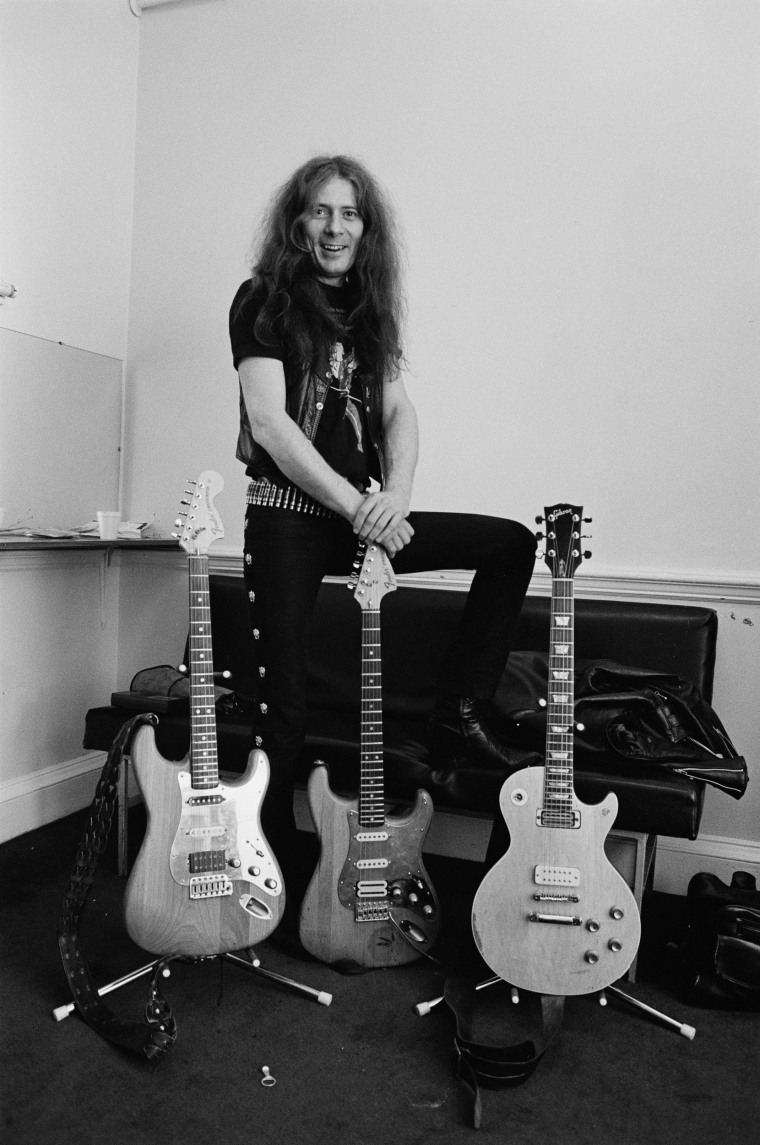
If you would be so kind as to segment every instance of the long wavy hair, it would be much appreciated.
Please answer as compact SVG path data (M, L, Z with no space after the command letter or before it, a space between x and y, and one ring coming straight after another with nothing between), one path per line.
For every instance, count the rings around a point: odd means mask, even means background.
M350 156L316 156L299 167L274 195L263 221L253 260L251 289L262 301L255 327L256 338L264 344L282 340L293 348L297 360L311 362L319 348L331 345L335 339L345 335L353 342L364 380L377 383L397 377L403 358L401 341L404 307L401 277L401 248L392 210L385 193L365 167ZM334 176L349 181L355 189L356 205L365 226L355 261L348 275L350 310L343 326L331 311L329 300L319 284L303 224L320 189Z

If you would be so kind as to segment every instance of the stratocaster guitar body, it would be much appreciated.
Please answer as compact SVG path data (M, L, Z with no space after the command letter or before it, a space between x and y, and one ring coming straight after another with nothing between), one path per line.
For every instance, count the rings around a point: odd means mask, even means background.
M231 781L220 782L217 753L216 720L208 572L208 545L225 533L213 505L213 497L224 484L219 474L208 470L199 476L191 501L183 501L185 525L178 539L189 555L190 752L182 762L167 761L158 753L153 729L145 724L138 729L131 746L132 765L147 808L147 830L125 890L124 908L127 931L137 944L153 954L192 957L209 957L247 948L267 937L280 921L286 902L281 874L261 830L260 809L269 781L269 762L264 752L256 748L250 753L245 774Z
M309 776L308 801L320 844L320 859L302 904L299 933L303 946L314 956L330 964L346 959L368 968L394 966L414 960L432 947L441 925L439 902L422 863L422 847L434 809L429 794L419 790L414 808L405 817L385 815L381 683L380 599L397 586L388 555L380 545L361 546L349 585L362 609L362 667L359 795L357 801L336 796L329 787L327 767L319 762Z
M258 749L251 752L244 775L199 792L191 788L188 761L167 761L158 752L152 727L139 727L132 745L132 760L136 779L145 801L148 819L145 838L129 877L124 904L126 928L135 943L150 953L205 957L247 948L264 940L279 923L285 904L280 875L260 830L260 807L268 783L269 767L266 755Z
M517 987L535 992L568 996L600 991L625 974L635 956L640 936L639 916L633 893L604 853L604 842L617 813L617 797L611 793L597 806L573 801L579 824L577 830L540 826L544 802L544 768L536 767L515 772L505 783L500 794L500 808L510 833L509 849L484 878L474 899L472 924L475 941L486 963L505 981Z
M612 792L596 806L579 802L573 784L574 704L574 634L573 575L582 558L580 550L582 508L563 503L545 509L546 531L546 561L552 572L552 588L545 767L528 768L509 776L500 793L500 809L510 831L510 847L488 872L475 895L472 913L472 934L485 961L499 977L516 987L544 994L575 995L602 990L625 973L635 957L640 937L640 921L636 901L626 882L606 857L603 844L617 816L617 798Z
M391 967L417 959L421 950L432 946L440 926L439 906L420 854L434 810L428 793L419 791L414 808L404 817L386 816L381 831L364 831L359 820L358 801L339 797L330 790L326 765L317 765L310 774L307 798L321 846L319 862L306 893L301 911L300 934L302 945L317 958L329 964L345 959L364 967Z

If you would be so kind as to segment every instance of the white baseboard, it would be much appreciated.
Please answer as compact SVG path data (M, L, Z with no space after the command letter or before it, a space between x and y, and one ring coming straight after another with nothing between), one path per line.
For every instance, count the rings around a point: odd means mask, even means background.
M658 837L654 884L656 890L685 896L691 876L700 872L708 872L716 875L729 884L733 871L742 870L754 875L760 886L760 845L755 841L704 835L693 841L669 837Z
M58 764L20 778L0 782L0 843L16 837L88 806L91 802L107 753L91 751L78 758Z

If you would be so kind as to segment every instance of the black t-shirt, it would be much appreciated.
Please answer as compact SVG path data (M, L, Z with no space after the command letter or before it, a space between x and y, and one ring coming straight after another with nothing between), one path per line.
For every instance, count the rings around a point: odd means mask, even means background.
M369 434L363 393L359 378L361 368L348 337L335 341L330 348L318 352L311 366L312 372L329 383L313 441L315 447L333 469L358 486L367 488L371 477L379 477L379 467ZM262 302L261 294L251 290L250 279L242 284L237 292L230 311L230 336L234 367L247 357L265 357L283 361L287 386L302 370L275 330L272 343L259 341L255 333L255 324ZM348 288L321 284L333 312L342 325L346 320L350 298Z

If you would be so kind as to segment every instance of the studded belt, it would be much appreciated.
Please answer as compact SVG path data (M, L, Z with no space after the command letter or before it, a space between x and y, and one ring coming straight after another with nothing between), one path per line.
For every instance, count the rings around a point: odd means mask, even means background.
M327 508L296 486L280 486L273 483L266 478L257 478L249 484L246 501L250 505L284 509L327 518L337 518L340 514Z

